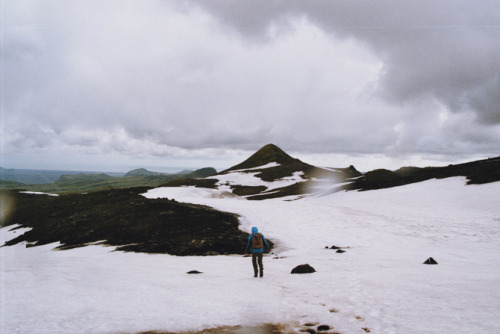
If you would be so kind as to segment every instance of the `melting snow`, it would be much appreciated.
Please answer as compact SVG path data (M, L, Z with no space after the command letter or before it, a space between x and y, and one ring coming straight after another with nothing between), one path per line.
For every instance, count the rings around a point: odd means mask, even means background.
M57 194L47 193L43 192L27 191L20 191L20 193L32 194L39 195L57 196L60 196Z
M270 168L275 167L279 167L280 165L279 163L275 162L271 162L269 163L261 166L245 169L234 170L231 172L239 172L251 170L257 170Z
M265 186L269 190L285 187L292 185L296 183L306 181L301 177L305 174L302 171L294 172L292 176L285 177L281 179L272 182L268 182L263 180L257 176L261 172L254 172L250 173L246 172L239 172L235 171L224 174L208 177L206 178L211 178L220 180L216 184L219 189L224 189L229 190L231 185L258 186Z

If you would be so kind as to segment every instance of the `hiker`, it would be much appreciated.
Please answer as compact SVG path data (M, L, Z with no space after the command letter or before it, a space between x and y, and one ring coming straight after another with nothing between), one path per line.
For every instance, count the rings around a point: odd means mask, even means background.
M270 248L263 234L258 232L258 227L252 227L252 234L249 235L248 241L246 249L246 254L251 244L252 262L254 270L254 277L257 277L259 270L260 267L260 277L263 277L263 269L264 271L263 262L263 257L264 245L268 249Z

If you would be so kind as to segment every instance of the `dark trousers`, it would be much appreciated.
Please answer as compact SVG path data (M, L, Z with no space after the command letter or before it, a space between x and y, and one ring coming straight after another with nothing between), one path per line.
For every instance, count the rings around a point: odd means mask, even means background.
M264 268L263 265L263 253L252 253L252 261L255 277L259 271L259 266L261 275L262 276Z

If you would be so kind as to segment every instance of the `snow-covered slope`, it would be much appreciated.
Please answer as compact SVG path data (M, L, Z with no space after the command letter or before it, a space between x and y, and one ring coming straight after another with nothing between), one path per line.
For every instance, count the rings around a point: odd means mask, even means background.
M208 205L241 215L242 229L250 231L251 226L258 226L265 236L277 243L275 254L264 257L265 278L254 278L249 258L237 256L185 257L114 252L109 248L96 246L64 251L51 251L55 245L31 248L20 245L0 248L2 262L0 283L2 287L1 333L131 333L153 330L173 331L193 330L226 325L246 325L258 323L288 323L298 329L307 322L330 325L339 333L462 333L500 333L498 318L500 307L500 211L498 205L500 182L465 186L465 177L425 181L425 182L390 189L362 192L343 192L291 201L280 199L249 201L220 189L180 188L160 188L149 191L147 197L167 197L188 202ZM296 265L308 263L318 271L314 274L290 275ZM343 255L324 247L333 245L346 247ZM433 266L421 264L431 256L440 264ZM2 242L14 233L1 229ZM185 274L193 268L204 273L199 275Z
M186 179L169 183L168 186L195 186L223 190L248 199L258 200L296 195L304 195L321 191L326 183L330 189L338 186L348 180L363 175L352 166L345 168L323 168L310 165L290 156L278 147L272 144L267 144L243 162L219 173L208 177L195 179Z
M299 183L306 181L304 172L300 171L295 171L292 175L277 179L266 181L259 177L258 176L263 170L280 166L279 164L274 162L263 166L249 169L229 171L229 172L223 174L207 177L207 179L215 179L219 181L216 184L217 189L231 191L231 187L237 186L256 187L262 186L266 188L266 192L279 188L287 187Z

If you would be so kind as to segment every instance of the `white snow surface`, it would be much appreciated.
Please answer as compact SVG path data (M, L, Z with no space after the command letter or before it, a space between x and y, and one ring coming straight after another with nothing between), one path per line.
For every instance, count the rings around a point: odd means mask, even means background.
M289 176L270 182L263 180L257 176L260 172L231 171L225 174L216 175L205 178L208 179L217 179L219 180L216 185L218 189L222 190L231 191L230 186L233 185L256 186L263 186L267 187L266 191L289 186L297 183L307 181L301 177L305 174L301 171L294 172L291 176ZM264 165L266 166L258 167L259 169L272 167L275 165Z
M32 194L39 195L56 196L56 197L60 195L56 194L42 192L28 191L27 191L20 191L20 193Z
M264 165L251 168L244 169L232 170L235 171L245 171L252 170L265 169L274 167L278 167L282 165L276 162L271 162Z
M339 333L365 333L364 328L376 333L500 333L500 215L499 204L500 183L465 186L465 178L449 178L382 190L363 192L340 192L321 197L312 197L291 201L280 199L253 201L224 195L223 191L195 188L157 188L145 194L148 198L164 197L211 206L215 208L241 214L242 230L249 231L253 225L278 245L275 253L264 257L265 273L264 278L254 278L250 258L231 256L182 257L115 252L109 247L97 246L61 251L52 250L56 245L27 248L22 244L0 248L2 293L0 328L2 333L130 333L155 330L171 331L196 330L228 325L252 325L258 323L283 323L300 325L309 322L331 325ZM306 263L314 267L317 273L298 275L289 273L295 266ZM10 227L0 230L1 243L23 232L9 231ZM324 247L332 245L348 247L343 255ZM439 265L421 264L429 257L433 257ZM199 270L204 274L188 275L189 270Z

